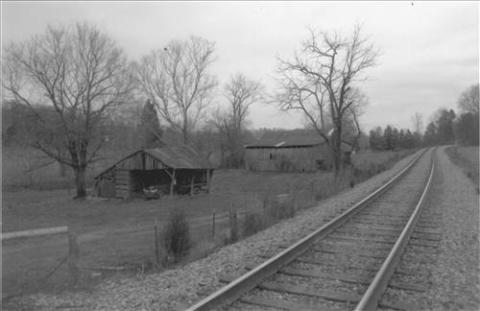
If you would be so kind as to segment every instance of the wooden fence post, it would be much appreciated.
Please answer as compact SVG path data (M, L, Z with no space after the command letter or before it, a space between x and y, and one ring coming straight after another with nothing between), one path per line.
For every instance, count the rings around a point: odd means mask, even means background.
M69 232L68 235L68 242L69 246L68 255L68 264L69 270L73 280L73 282L75 285L78 281L80 272L78 266L78 260L80 252L77 239L75 234L73 232Z

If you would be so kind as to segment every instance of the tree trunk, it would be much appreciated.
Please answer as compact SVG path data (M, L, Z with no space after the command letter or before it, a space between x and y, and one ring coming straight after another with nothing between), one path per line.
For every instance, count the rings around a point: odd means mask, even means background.
M335 132L334 133L334 167L335 177L338 177L342 167L342 160L341 139L342 130L341 126L337 126L337 128Z
M59 176L61 177L65 177L66 175L66 165L63 163L62 162L58 162L59 166Z
M76 190L76 194L75 199L82 199L86 197L86 188L85 177L86 167L82 166L78 167L75 167L74 170L75 178Z

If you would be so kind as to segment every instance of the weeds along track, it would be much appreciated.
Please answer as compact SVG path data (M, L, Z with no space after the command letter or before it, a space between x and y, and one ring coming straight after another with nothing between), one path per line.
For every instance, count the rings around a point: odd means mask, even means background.
M386 288L415 289L416 283L403 282L400 278L391 278L394 272L407 274L412 272L399 270L399 262L406 246L424 246L433 243L438 237L433 223L420 219L422 206L432 180L434 151L428 150L409 163L405 168L384 185L353 206L347 209L311 234L277 254L273 254L263 263L239 278L228 276L223 277L227 285L191 307L187 310L209 310L214 309L233 310L371 310L378 307L390 309L408 309L409 307L398 301L391 301L384 295Z

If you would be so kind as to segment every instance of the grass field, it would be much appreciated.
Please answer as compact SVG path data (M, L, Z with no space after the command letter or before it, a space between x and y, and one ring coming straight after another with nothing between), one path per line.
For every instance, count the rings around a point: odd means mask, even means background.
M92 284L104 278L129 273L143 273L144 269L150 267L154 259L154 222L163 225L172 209L184 208L189 221L194 242L194 248L187 260L196 259L223 245L228 234L228 214L231 209L243 213L260 210L264 202L280 194L294 194L299 208L308 207L316 200L325 198L349 186L349 176L340 184L333 182L333 174L329 172L302 173L254 172L242 170L217 170L214 174L211 193L192 197L186 196L147 201L138 199L129 201L111 199L89 198L83 201L72 200L74 193L70 189L37 190L20 187L14 191L4 191L2 199L2 232L66 225L77 235L80 251L80 264L83 269L84 282L76 285L81 289L90 289ZM40 238L9 241L3 243L2 297L19 292L54 291L72 287L65 267L61 268L45 280L45 276L57 266L67 254L67 240L64 235ZM353 161L356 167L373 174L387 168L411 151L396 152L362 152L354 156ZM99 271L92 268L101 267L130 267L126 272ZM214 212L216 216L215 237L212 237L212 218ZM39 180L55 177L38 175Z
M464 172L472 181L476 187L478 192L479 188L479 146L453 146L447 148L447 153L452 161L452 162L461 167Z

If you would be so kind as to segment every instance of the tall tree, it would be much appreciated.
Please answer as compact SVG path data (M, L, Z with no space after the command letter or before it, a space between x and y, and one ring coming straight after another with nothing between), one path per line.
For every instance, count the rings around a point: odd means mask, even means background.
M160 116L173 128L181 132L184 143L188 143L192 132L198 122L205 115L205 107L210 103L212 91L217 84L216 79L207 72L214 60L214 43L198 37L191 37L186 41L171 41L165 48L153 51L150 55L143 57L137 71L139 80L143 91L155 105Z
M455 125L455 135L457 143L463 145L479 145L479 114L467 113L462 113Z
M457 143L467 145L479 145L479 85L473 85L462 93L458 101L458 107L461 113L455 125L455 134Z
M133 81L128 64L123 52L110 37L93 26L84 23L63 27L48 27L45 33L18 44L12 44L5 49L3 63L3 86L9 95L19 104L28 108L31 113L30 132L30 144L52 158L71 167L75 175L77 198L86 197L85 174L87 166L96 160L98 153L105 141L105 122L109 113L121 104L127 101L133 86Z
M471 113L479 113L479 85L472 85L466 90L462 93L458 101L458 105L460 109L462 112Z
M229 103L229 107L227 111L217 113L215 121L216 126L222 138L223 143L228 149L230 156L229 166L238 167L243 164L243 149L245 129L247 121L248 112L251 105L261 100L263 92L263 87L261 83L247 78L242 74L235 74L224 87L225 96Z
M337 176L342 167L342 136L347 114L358 99L355 95L354 83L359 80L364 79L364 72L375 64L378 52L373 45L361 34L361 27L356 25L350 37L341 36L337 33L316 33L310 30L310 38L303 42L301 52L295 55L294 60L279 60L278 70L281 74L282 88L279 98L283 108L301 110L307 117L320 136L328 142L334 156L334 168ZM331 138L325 130L325 124L323 107L327 106L330 122L333 128Z
M435 124L435 122L431 121L427 126L424 136L424 144L428 146L430 146L434 145L438 143L437 127Z
M422 133L423 127L423 118L421 114L417 112L412 116L412 120L414 133Z
M439 115L436 122L437 124L437 143L442 144L451 144L455 141L454 130L454 121L456 116L454 110L449 110L443 109L438 112Z
M150 148L156 145L161 142L162 135L162 131L157 114L155 107L150 100L147 100L144 106L142 113L141 120L141 125L140 123L143 139L143 148Z

